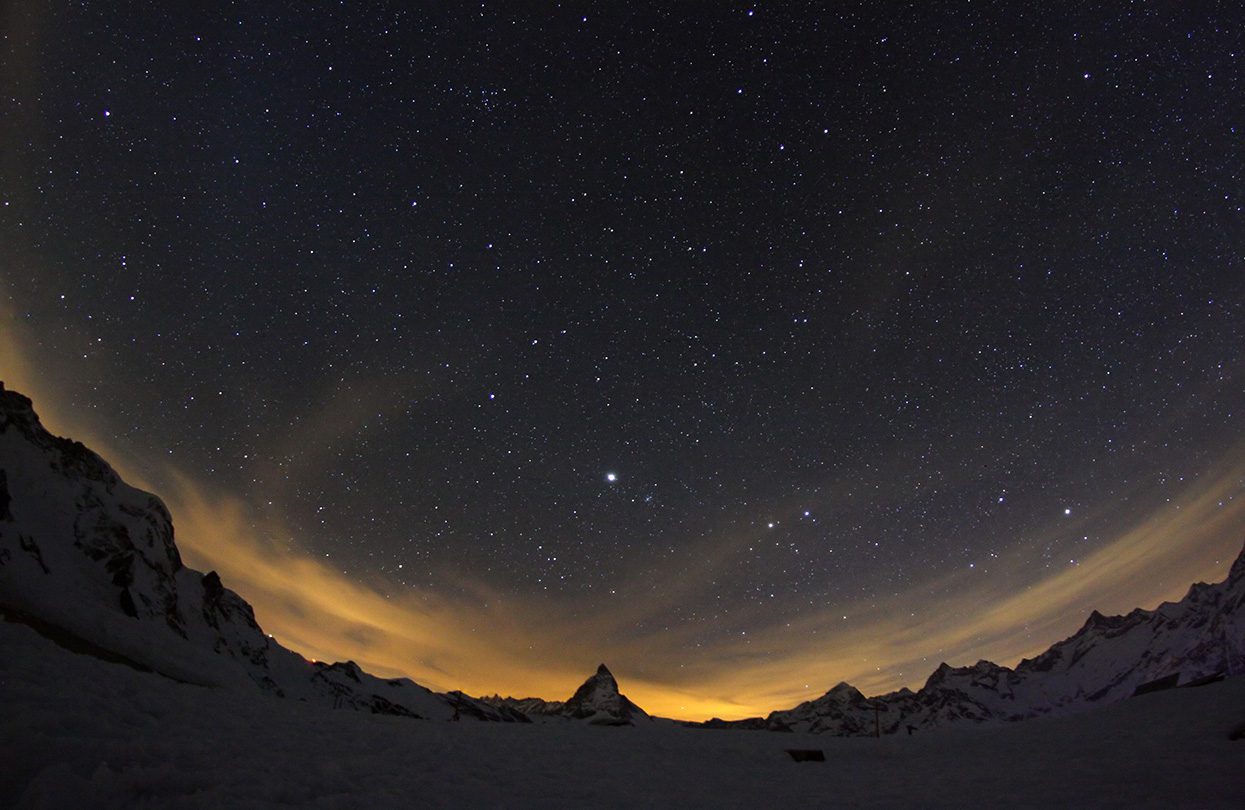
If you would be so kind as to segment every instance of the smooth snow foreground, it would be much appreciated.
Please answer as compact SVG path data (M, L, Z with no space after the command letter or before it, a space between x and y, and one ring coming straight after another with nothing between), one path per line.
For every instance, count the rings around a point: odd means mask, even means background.
M1245 723L1245 677L1209 686L1152 694L1074 717L1035 720L999 727L938 730L877 740L752 731L690 729L658 722L635 727L425 721L341 711L225 689L192 686L64 650L24 626L0 621L0 807L472 807L583 806L1080 807L1241 808L1245 802L1245 741L1229 741L1230 732ZM826 763L795 763L784 748L823 749Z

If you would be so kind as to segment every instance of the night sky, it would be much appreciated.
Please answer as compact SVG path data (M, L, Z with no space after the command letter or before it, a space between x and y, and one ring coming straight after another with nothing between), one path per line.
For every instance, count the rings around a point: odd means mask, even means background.
M1245 102L1245 11L1192 4L1044 5L836 3L814 10L787 4L384 4L224 3L186 14L167 4L9 3L0 12L0 379L30 395L53 429L84 440L170 504L187 562L220 571L282 643L444 688L563 698L603 660L640 705L663 714L740 716L789 706L846 679L869 691L919 684L940 661L1014 663L1077 629L1092 608L1119 612L1180 597L1193 579L1221 580L1245 536Z

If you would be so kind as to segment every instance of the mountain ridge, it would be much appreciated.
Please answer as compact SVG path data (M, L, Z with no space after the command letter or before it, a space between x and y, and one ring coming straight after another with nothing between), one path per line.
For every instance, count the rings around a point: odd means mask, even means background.
M566 701L467 696L461 692L437 693L408 679L378 679L351 662L311 662L264 634L248 601L225 586L217 572L202 573L186 567L176 546L171 514L159 497L127 485L104 459L79 442L54 436L43 428L30 399L0 384L0 612L86 651L198 685L257 689L266 694L339 708L411 717L519 722L571 719L601 725L632 725L650 716L622 694L604 663ZM840 683L820 697L760 718L706 723L712 727L794 729L850 735L911 730L958 723L1002 722L1074 711L1127 698L1145 684L1175 673L1180 682L1245 672L1245 548L1222 583L1193 583L1183 599L1113 617L1093 610L1079 631L1012 669L983 660L969 666L939 665L916 693L906 688L868 699L850 684Z
M248 601L224 585L216 572L201 573L185 566L177 549L170 512L158 497L127 485L102 458L78 442L51 435L40 423L30 399L0 385L0 608L6 618L24 622L69 648L151 670L178 681L202 686L255 689L275 697L398 716L452 719L461 716L504 722L530 722L522 713L495 708L466 697L437 694L408 679L381 679L364 672L353 662L326 663L311 661L277 643L262 630Z
M651 716L621 693L616 680L603 662L594 674L582 683L567 701L547 701L540 698L515 698L496 695L478 698L483 702L498 708L506 707L543 721L558 719L584 720L593 725L636 725L640 721L652 720Z
M917 692L902 689L869 698L842 682L820 697L760 718L708 722L711 727L812 731L852 736L902 732L962 723L1006 722L1075 712L1120 701L1148 689L1207 682L1218 677L1245 674L1245 547L1232 564L1227 579L1215 584L1193 583L1182 600L1162 603L1153 610L1137 608L1126 614L1110 616L1094 610L1075 633L1011 668L985 660L964 667L940 663Z

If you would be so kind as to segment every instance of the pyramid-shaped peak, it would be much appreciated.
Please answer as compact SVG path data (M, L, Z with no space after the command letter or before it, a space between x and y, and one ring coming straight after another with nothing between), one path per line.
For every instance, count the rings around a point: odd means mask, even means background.
M952 667L944 661L940 663L936 669L929 675L923 688L927 689L942 684L953 671Z
M598 666L594 674L587 678L580 687L576 694L591 692L597 693L617 694L618 690L617 680L607 666L603 663Z
M841 703L856 702L865 699L863 694L855 687L845 681L841 681L815 701L819 704L824 704L828 702L837 703Z
M617 681L606 665L601 663L593 675L587 678L576 691L569 702L577 702L617 696L619 692Z
M1122 626L1128 621L1128 617L1116 615L1106 615L1095 609L1091 613L1079 631L1072 637L1075 637L1096 630L1114 630Z
M581 718L593 718L593 722L602 722L608 724L621 724L630 723L634 717L647 717L646 713L621 694L616 679L605 664L601 664L595 673L582 684L565 704L566 710L571 716Z

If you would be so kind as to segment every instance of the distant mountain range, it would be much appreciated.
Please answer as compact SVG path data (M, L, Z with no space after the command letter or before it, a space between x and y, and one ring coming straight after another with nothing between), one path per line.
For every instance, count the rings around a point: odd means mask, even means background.
M311 662L279 644L260 629L249 603L224 585L215 571L204 574L184 566L175 543L171 516L159 498L126 485L104 460L78 442L52 436L41 425L29 399L0 385L0 611L7 620L23 622L70 649L195 684L257 690L272 696L338 708L437 720L466 719L499 722L584 722L600 725L625 725L649 721L649 715L620 693L616 679L603 664L566 702L436 693L408 679L381 679L362 671L356 664ZM1221 584L1195 584L1181 601L1115 618L1093 613L1078 633L1012 669L981 661L970 667L940 666L917 693L906 689L869 699L844 682L817 699L758 719L708 722L705 726L822 732L845 735L900 732L954 723L1000 722L1073 711L1122 699L1158 678L1181 682L1245 673L1245 550Z
M495 696L480 698L484 702L499 709L511 709L532 718L541 720L558 719L584 720L595 725L625 725L649 719L649 715L620 693L616 680L607 667L602 663L595 674L582 684L568 701L546 701L539 698L515 698Z
M917 692L905 688L869 699L848 683L840 683L820 697L761 718L733 721L711 720L705 726L816 732L852 736L909 732L938 726L1024 720L1045 715L1065 714L1119 701L1141 691L1205 683L1221 677L1245 674L1245 549L1231 567L1227 580L1217 584L1195 583L1181 601L1162 603L1155 611L1136 609L1125 616L1105 616L1095 610L1076 633L1032 659L1024 659L1013 669L982 660L971 666L952 667L943 662Z

